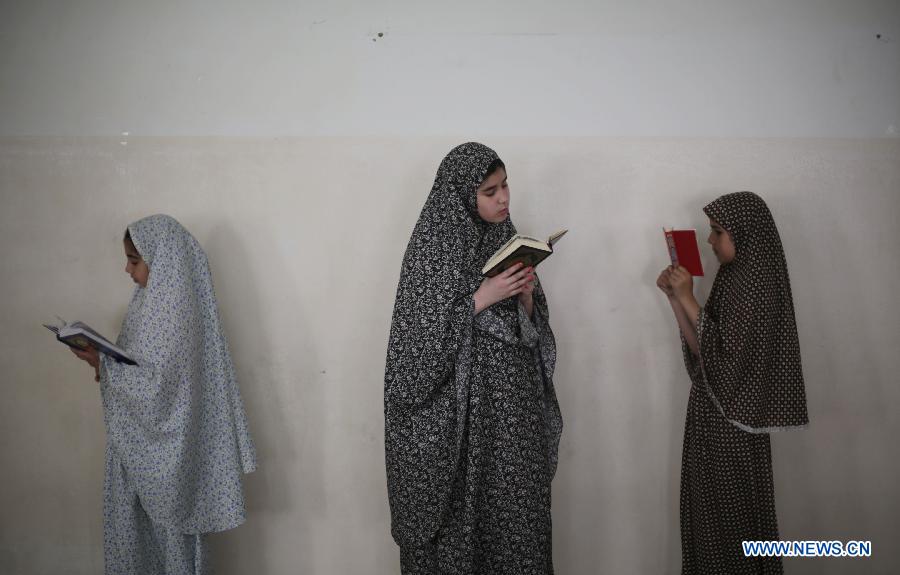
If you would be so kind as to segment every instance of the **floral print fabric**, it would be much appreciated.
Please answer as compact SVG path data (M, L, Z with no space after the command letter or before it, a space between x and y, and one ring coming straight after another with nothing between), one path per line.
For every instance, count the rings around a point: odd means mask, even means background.
M136 288L117 343L139 362L137 366L122 365L104 355L101 364L101 388L107 432L108 472L123 473L124 478L107 478L106 500L112 514L122 497L108 488L123 480L133 491L152 523L183 534L199 534L230 529L243 522L245 513L240 475L255 470L255 453L226 340L222 331L207 258L197 241L174 218L158 214L128 225L130 237L150 270L147 286Z
M469 143L457 147L441 161L432 190L411 236L403 261L390 334L385 373L385 431L387 476L393 535L400 547L403 573L551 573L550 482L555 472L562 423L552 381L556 356L545 296L536 283L534 321L527 317L514 297L474 315L473 295L481 283L481 266L516 231L509 218L498 224L485 223L477 215L476 191L497 154L481 144Z

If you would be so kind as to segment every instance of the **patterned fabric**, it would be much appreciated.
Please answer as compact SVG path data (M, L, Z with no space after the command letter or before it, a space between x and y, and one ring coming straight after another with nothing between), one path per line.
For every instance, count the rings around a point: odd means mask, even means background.
M744 432L724 418L702 386L695 382L691 389L685 426L680 495L680 516L682 551L682 575L773 575L782 573L781 557L744 557L742 541L774 541L779 539L775 503L769 434Z
M110 461L119 463L107 468L124 474L124 481L133 490L155 529L163 528L186 534L199 534L231 529L244 521L244 507L240 475L255 470L255 454L228 349L220 323L207 257L195 239L172 217L156 214L128 226L131 239L151 271L146 288L136 287L117 343L139 362L137 366L124 365L102 355L101 384ZM107 523L116 522L115 513L132 513L117 503L122 498L106 489ZM121 478L107 477L107 488Z
M210 571L206 534L186 534L174 528L151 521L141 504L137 492L128 482L124 468L111 449L107 450L104 507L104 531L105 573L112 575L208 575Z
M700 358L695 357L683 341L684 358L692 382L685 427L681 483L681 526L683 570L684 575L782 574L781 558L745 558L741 544L742 540L778 540L769 431L808 423L794 312L786 264L779 236L770 212L761 198L747 191L722 196L704 208L706 214L730 233L735 247L735 259L719 268L707 305L700 311L698 331Z
M712 397L728 420L748 431L759 432L806 425L808 418L798 336L787 266L779 235L770 211L761 198L750 192L738 192L722 196L704 208L705 213L730 233L736 250L733 261L720 267L708 300L699 318L700 366Z
M551 573L550 483L555 472L562 423L552 381L556 353L545 296L538 282L535 287L533 322L513 297L474 315L473 295L482 282L480 271L485 262L516 230L509 218L498 224L486 223L477 216L476 191L497 154L481 144L467 143L452 150L442 162L404 256L388 346L385 377L385 425L386 463L393 536L400 546L403 573Z

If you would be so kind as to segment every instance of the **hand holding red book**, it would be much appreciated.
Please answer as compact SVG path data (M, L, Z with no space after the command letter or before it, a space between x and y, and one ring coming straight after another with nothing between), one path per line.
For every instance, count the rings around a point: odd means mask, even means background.
M670 256L671 264L676 267L680 265L687 269L693 276L704 276L695 230L676 230L663 228Z

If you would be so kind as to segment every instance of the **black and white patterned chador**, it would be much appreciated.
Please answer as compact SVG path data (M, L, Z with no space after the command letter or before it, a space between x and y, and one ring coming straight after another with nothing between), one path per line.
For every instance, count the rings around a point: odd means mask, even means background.
M402 265L387 353L384 388L386 465L393 534L400 550L403 573L515 574L519 575L552 573L551 546L550 484L555 471L562 423L552 381L556 352L545 295L536 281L533 316L529 318L516 298L508 298L475 315L473 295L482 282L480 271L487 259L516 231L509 218L494 225L478 217L476 193L497 153L476 142L456 147L444 158L409 242Z
M734 259L720 267L708 300L698 319L699 359L683 344L685 360L692 382L686 417L681 480L681 526L683 575L761 575L783 573L780 557L745 558L741 541L770 541L778 539L769 431L806 425L808 421L797 331L785 257L775 222L763 200L749 191L724 195L704 208L705 213L729 233L735 248Z

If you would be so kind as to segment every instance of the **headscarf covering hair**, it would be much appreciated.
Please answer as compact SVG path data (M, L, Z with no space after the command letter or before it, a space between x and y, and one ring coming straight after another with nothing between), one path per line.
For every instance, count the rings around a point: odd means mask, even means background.
M765 432L806 425L808 418L798 335L787 265L779 234L770 211L763 200L752 192L744 191L724 195L707 205L703 211L730 234L735 247L735 259L719 268L706 306L700 312L698 332L701 372L709 393L723 415L736 426L750 432Z
M431 190L412 233L403 260L388 345L385 375L385 431L386 463L393 536L400 545L420 545L436 533L448 501L451 483L458 472L467 421L472 332L475 319L473 294L482 283L481 269L489 257L517 231L508 217L501 223L487 223L477 215L477 190L498 154L483 144L469 142L456 147L441 161ZM540 337L544 372L549 381L548 403L553 467L562 423L555 424L559 412L551 379L555 361L555 345L548 325ZM490 323L492 314L510 314L518 323L516 298L510 298L477 315L483 323ZM537 281L534 293L535 316L548 317L546 299Z
M138 361L138 366L124 366L104 356L101 383L109 445L125 469L128 481L134 485L144 509L153 520L189 533L205 533L233 528L245 520L240 475L256 469L255 454L228 347L221 325L207 257L196 239L171 216L151 215L127 226L130 239L151 270L146 287L136 287L117 343Z

